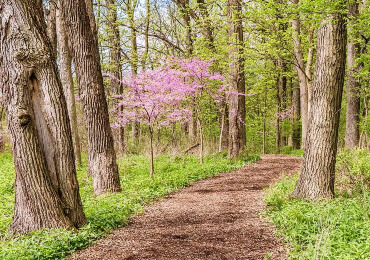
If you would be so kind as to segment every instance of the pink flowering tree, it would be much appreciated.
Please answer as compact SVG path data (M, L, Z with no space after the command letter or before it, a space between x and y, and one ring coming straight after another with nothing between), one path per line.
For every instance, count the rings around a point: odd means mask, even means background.
M200 163L203 163L204 139L204 119L205 115L202 102L214 102L218 103L222 101L224 96L228 94L226 90L226 85L224 84L225 78L223 75L212 71L211 67L213 61L204 61L197 58L188 59L174 58L174 57L168 60L169 64L168 67L178 70L183 82L187 85L186 89L187 95L187 103L189 107L189 111L193 112L191 120L195 119L199 127L200 147ZM221 128L220 136L222 136L223 129Z
M153 134L156 129L160 129L168 126L173 123L179 123L188 122L194 117L197 121L199 126L200 146L200 162L203 163L203 149L204 145L202 101L207 100L207 101L218 102L226 92L223 84L224 78L221 74L211 72L211 67L212 61L203 61L197 58L189 59L172 58L165 61L165 65L153 70L148 70L133 76L125 78L121 83L124 85L124 92L120 95L114 97L120 100L115 110L116 114L116 122L113 127L121 127L133 122L137 122L143 125L147 125L149 129L150 139L151 167L150 177L154 176L154 165ZM105 75L115 80L118 80L109 75Z
M168 68L159 68L155 70L149 70L125 79L121 82L124 86L124 94L113 97L120 99L116 109L117 117L116 122L112 127L122 127L132 122L137 122L143 125L147 125L149 129L150 139L151 169L150 176L152 178L154 174L154 159L153 138L154 130L166 127L172 123L188 121L191 113L185 104L188 91L188 87L186 83L180 80L179 73L177 70ZM118 80L114 78L112 80Z

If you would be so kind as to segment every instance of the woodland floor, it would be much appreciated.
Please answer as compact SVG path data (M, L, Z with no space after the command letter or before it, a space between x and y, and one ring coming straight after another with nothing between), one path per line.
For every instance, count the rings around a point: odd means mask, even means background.
M190 259L263 259L268 253L272 254L271 259L286 259L286 250L282 243L274 234L274 228L260 217L260 213L265 207L263 200L264 193L263 189L272 184L283 172L288 175L295 173L299 170L300 161L298 157L280 156L263 156L262 160L236 171L220 174L213 178L199 181L186 188L173 193L147 207L143 213L133 217L128 225L113 232L90 247L71 256L70 259Z

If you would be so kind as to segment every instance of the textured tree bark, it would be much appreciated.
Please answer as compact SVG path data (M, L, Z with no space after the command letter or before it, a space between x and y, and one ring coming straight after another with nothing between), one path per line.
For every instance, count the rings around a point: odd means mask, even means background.
M88 168L93 180L94 193L99 195L108 192L117 192L121 191L113 139L109 119L108 108L104 90L97 39L93 34L90 25L90 21L84 0L62 0L61 10L63 10L63 17L65 17L67 32L70 37L69 41L73 56L80 92L80 96L82 101L85 124L87 132L88 154Z
M52 45L52 49L56 57L57 49L57 45L56 26L56 4L53 2L49 2L49 8L47 12L47 33Z
M241 0L227 0L227 9L229 25L229 35L230 43L229 58L230 62L229 67L229 89L232 94L229 95L229 149L228 153L229 157L236 157L245 148L246 142L246 135L245 120L246 116L245 105L245 96L236 94L234 93L245 93L245 80L244 69L243 46L243 32L241 15L242 9Z
M75 97L73 78L72 71L72 60L71 53L68 46L68 37L66 33L64 18L62 15L60 8L56 9L56 17L57 39L58 45L59 65L59 69L61 81L63 87L63 91L66 99L72 135L76 164L80 166L82 165L81 150L80 140L79 136L77 120L77 115ZM60 6L60 4L57 5Z
M122 80L121 54L120 39L120 35L119 28L117 22L117 9L115 0L106 0L107 9L108 15L108 31L110 46L109 45L110 53L110 72L116 79ZM126 151L124 131L123 126L114 130L113 131L115 138L117 148L120 153L124 153ZM123 92L123 88L122 84L114 80L111 80L111 91L116 95L121 95ZM117 103L118 102L114 102L113 106L116 107Z
M345 70L346 48L346 26L343 14L332 14L323 20L318 30L317 39L317 53L312 90L308 132L301 174L292 197L314 200L321 198L332 198L334 194L335 164L337 151L338 130L343 88Z
M56 59L51 42L48 37L41 2L33 0L22 1L16 0L9 1L1 0L0 5L0 72L0 80L2 101L6 110L13 147L13 155L16 174L14 215L10 230L15 233L24 233L45 228L62 227L70 228L82 226L86 221L82 208L75 168L71 131L69 126L67 108L57 70Z
M358 2L354 1L349 3L349 20L348 33L351 38L347 45L347 64L348 68L347 87L347 100L346 123L345 144L346 148L350 149L354 149L359 146L360 133L359 135L360 105L360 80L356 74L361 70L361 65L356 63L356 57L359 52L361 47L359 43L355 43L355 33L353 27L359 14L359 6Z

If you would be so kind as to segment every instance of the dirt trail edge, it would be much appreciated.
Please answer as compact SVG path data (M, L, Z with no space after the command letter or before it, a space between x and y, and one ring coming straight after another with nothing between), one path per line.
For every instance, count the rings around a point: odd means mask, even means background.
M290 174L298 172L301 159L287 156L263 156L261 161L233 172L223 173L213 178L199 181L186 188L182 189L147 207L144 213L132 218L129 225L114 231L109 236L98 241L90 247L71 256L70 259L105 259L109 260L124 259L227 259L264 259L267 253L272 253L271 259L286 259L286 251L282 243L275 237L273 227L261 219L259 214L265 207L263 201L264 189L273 183L283 173Z

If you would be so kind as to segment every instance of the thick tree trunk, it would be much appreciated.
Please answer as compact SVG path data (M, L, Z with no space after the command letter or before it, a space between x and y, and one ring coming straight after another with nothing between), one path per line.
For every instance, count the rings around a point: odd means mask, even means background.
M65 24L64 19L61 12L59 7L56 12L56 22L58 46L59 62L59 67L61 82L63 87L63 91L66 99L72 134L73 143L74 147L74 151L77 165L81 166L82 165L80 140L78 131L77 116L75 97L73 78L72 71L72 59L70 51L68 45L68 37L66 33Z
M242 10L241 0L227 0L227 8L229 24L229 35L230 43L229 58L230 62L229 67L229 89L231 93L229 96L229 149L228 153L229 157L236 157L245 148L246 142L246 135L245 120L246 116L245 105L245 96L236 94L237 93L245 94L245 88L244 64L243 51L243 34L241 14Z
M65 18L67 28L74 60L83 108L85 124L87 132L88 152L88 167L93 179L93 185L95 194L102 194L108 192L117 192L121 191L113 139L109 119L108 108L104 90L98 46L97 37L93 35L90 25L90 21L84 0L62 0L61 9Z
M280 153L281 143L281 117L280 119L281 113L281 98L280 91L282 80L282 78L280 74L276 82L276 101L277 105L276 124L276 129L275 148L275 153L278 154Z
M22 1L17 0L9 1L0 0L0 35L2 39L0 43L0 84L2 88L2 100L5 107L13 146L13 155L16 174L14 215L10 230L16 233L24 233L45 228L62 227L70 228L82 226L86 221L82 207L76 175L70 126L68 122L68 112L57 70L56 59L51 42L48 37L41 2L32 0Z
M346 123L345 144L346 148L355 149L359 144L359 140L360 136L359 132L360 106L360 80L356 74L361 70L360 65L356 63L356 57L360 50L360 44L355 42L355 35L353 26L359 13L359 5L356 1L349 3L349 12L350 24L348 27L348 32L351 38L347 45L348 56L347 57L348 74L347 81L347 104Z
M120 35L119 28L117 22L117 9L115 0L106 0L106 5L108 12L108 31L110 46L109 45L110 53L110 73L117 79L121 80L122 78L121 56ZM117 148L120 153L124 153L126 149L125 144L124 129L125 128L121 127L114 130L114 134ZM111 91L116 95L121 95L123 92L123 88L122 84L114 80L111 80ZM117 106L117 102L114 102L113 106L115 107Z
M303 162L302 171L293 194L294 197L315 200L321 198L330 198L334 196L335 163L336 161L339 121L343 88L345 70L346 48L346 27L343 14L334 14L323 20L318 30L317 41L317 54L311 100L310 99L311 107L309 121L309 127Z

